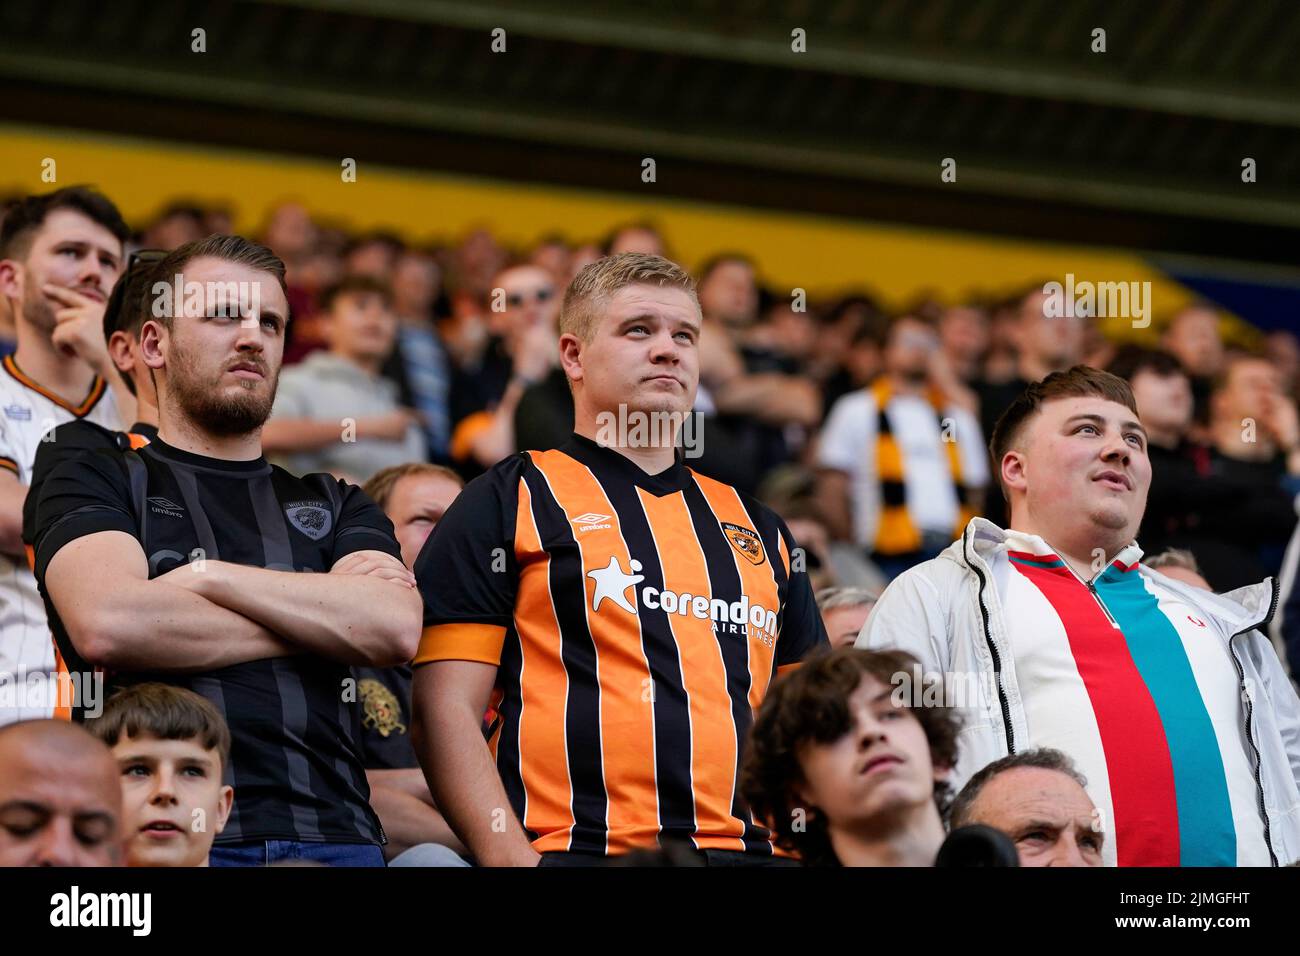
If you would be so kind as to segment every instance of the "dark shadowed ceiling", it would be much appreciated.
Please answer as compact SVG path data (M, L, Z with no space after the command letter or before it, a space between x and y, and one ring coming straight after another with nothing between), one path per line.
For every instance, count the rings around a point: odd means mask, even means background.
M1088 0L882 0L876 2L731 0L635 3L624 0L365 0L0 0L0 119L331 156L360 156L401 165L633 192L642 190L641 159L657 160L657 190L666 195L1009 234L1292 263L1300 243L1300 3ZM957 182L940 182L940 163L956 159ZM191 30L206 30L206 53L191 52ZM1257 183L1242 183L1242 160L1257 163ZM807 52L791 52L791 30L804 30ZM506 52L492 52L492 30L504 29ZM1096 28L1105 29L1106 53L1091 52Z

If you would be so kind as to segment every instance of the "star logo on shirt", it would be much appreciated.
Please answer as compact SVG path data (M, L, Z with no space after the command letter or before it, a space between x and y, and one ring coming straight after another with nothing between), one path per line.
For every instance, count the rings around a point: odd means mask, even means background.
M605 568L586 573L596 583L593 599L593 611L598 611L603 601L607 598L629 613L637 614L635 605L627 600L626 589L644 580L644 575L636 573L642 569L642 564L633 558L630 563L633 574L625 574L617 558L612 556L609 563Z

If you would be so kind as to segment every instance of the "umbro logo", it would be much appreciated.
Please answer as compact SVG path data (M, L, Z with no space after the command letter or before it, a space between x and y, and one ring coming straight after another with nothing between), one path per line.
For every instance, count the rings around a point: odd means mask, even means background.
M178 518L184 517L184 507L164 497L158 496L156 497L149 497L147 500L150 506L152 512Z
M592 512L588 512L571 519L571 523L577 525L577 531L582 532L601 529L608 529L612 527L608 522L612 516Z

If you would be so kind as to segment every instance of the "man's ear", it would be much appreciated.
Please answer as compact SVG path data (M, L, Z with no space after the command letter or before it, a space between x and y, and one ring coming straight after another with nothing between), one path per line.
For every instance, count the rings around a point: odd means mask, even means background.
M1209 414L1211 421L1222 419L1225 415L1226 410L1225 405L1227 401L1227 394L1225 388L1216 388L1209 394Z
M559 343L559 353L561 365L571 384L582 380L584 376L582 361L582 350L585 344L578 336L572 333L565 333L560 336Z
M162 369L165 364L165 358L163 350L163 338L167 335L159 321L150 319L145 321L141 327L139 341L139 350L142 361L151 369Z
M1009 490L1025 491L1027 486L1027 464L1026 457L1023 452L1012 449L1005 453L1000 464L1003 484Z
M132 354L132 344L130 336L125 331L119 330L112 333L107 344L107 349L111 359L119 371L124 375L128 374L134 366L134 358Z
M23 293L24 270L19 263L11 259L2 259L0 263L0 296L21 301Z

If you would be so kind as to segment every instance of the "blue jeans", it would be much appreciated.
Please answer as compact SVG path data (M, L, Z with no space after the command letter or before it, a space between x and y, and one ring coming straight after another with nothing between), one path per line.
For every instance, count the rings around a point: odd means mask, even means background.
M280 864L311 863L334 867L385 867L381 846L371 844L314 843L280 840L270 840L212 847L209 857L209 865L213 867L235 867L268 866Z
M432 843L414 845L396 856L388 863L388 867L470 867L469 863L454 851L443 845Z

